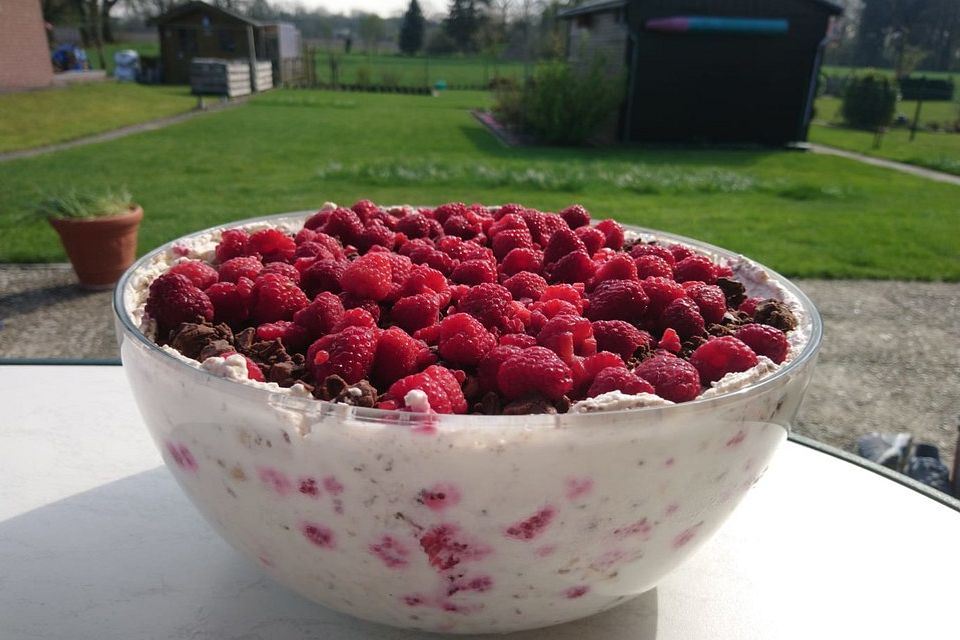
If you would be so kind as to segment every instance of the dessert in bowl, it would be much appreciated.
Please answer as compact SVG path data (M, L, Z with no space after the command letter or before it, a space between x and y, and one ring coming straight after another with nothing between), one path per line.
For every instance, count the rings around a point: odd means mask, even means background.
M560 623L604 611L655 586L714 533L763 471L797 414L819 347L821 325L816 309L800 290L772 271L736 254L686 238L604 222L592 226L583 207L570 207L557 216L515 206L383 209L363 200L349 210L328 203L319 213L264 217L186 236L145 255L122 279L114 297L122 360L142 416L165 460L188 496L222 536L280 583L332 609L398 627L462 633L506 632Z

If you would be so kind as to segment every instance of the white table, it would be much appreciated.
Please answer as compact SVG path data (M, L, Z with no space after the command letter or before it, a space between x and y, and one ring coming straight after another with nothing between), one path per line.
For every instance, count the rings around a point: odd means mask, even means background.
M144 429L120 366L0 366L0 639L125 640L179 638L202 639L395 639L436 638L360 622L313 604L269 581L207 527L168 474ZM770 469L717 536L655 590L606 614L558 627L510 636L525 639L683 639L960 638L956 608L960 594L960 512L877 473L792 441L779 451Z

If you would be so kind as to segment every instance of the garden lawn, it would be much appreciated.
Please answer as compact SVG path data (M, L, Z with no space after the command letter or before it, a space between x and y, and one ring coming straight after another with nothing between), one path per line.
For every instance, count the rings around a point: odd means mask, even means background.
M448 92L437 98L411 96L290 90L265 93L243 107L155 131L39 157L0 164L0 262L63 261L64 255L53 232L42 220L25 220L39 193L59 185L127 186L146 211L140 238L141 252L188 232L234 220L276 212L315 209L327 199L349 204L363 197L384 203L435 204L453 200L492 203L515 201L550 211L580 201L598 216L697 237L741 252L792 276L941 279L960 280L960 213L958 188L838 158L791 151L503 148L466 110L489 103L486 93Z
M367 84L410 87L432 86L442 79L449 87L464 86L475 88L485 86L496 77L507 77L517 79L523 77L524 65L519 62L505 62L478 56L413 57L398 55L368 55L364 53L343 54L338 52L339 60L339 82L343 84ZM316 73L319 82L332 83L330 52L320 49L316 56Z
M58 143L126 126L188 111L196 107L196 98L190 95L188 87L176 86L148 86L109 81L88 83L37 91L0 94L0 153Z
M950 133L939 131L918 130L914 141L909 141L909 130L901 127L892 128L883 135L880 148L874 149L874 135L870 132L851 129L840 126L842 119L840 113L841 99L822 97L816 101L816 120L809 132L810 141L878 157L886 158L955 174L960 176L960 133ZM955 102L924 102L921 108L921 124L937 123L941 128L960 120L960 105ZM896 111L912 119L916 105L914 101L900 101ZM826 126L822 123L830 123L835 126Z
M115 68L114 57L116 52L129 49L137 51L142 56L159 56L159 42L147 42L128 42L108 43L103 46L106 63L106 70L108 75L112 76ZM96 49L93 45L85 49L90 64L93 69L101 69Z

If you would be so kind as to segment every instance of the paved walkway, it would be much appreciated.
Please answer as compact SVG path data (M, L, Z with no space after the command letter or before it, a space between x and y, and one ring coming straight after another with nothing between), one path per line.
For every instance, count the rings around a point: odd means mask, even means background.
M213 98L207 98L207 104L203 110L197 109L181 114L158 119L112 130L62 143L8 152L0 153L0 162L10 161L42 155L82 146L108 141L147 131L155 130L193 119L207 114L235 107L245 103L246 98L237 98L228 102L221 102Z
M936 181L960 186L960 176L886 159L874 157L829 146L813 143L807 143L807 147L814 153L837 156L884 168L890 169Z
M858 435L871 431L910 431L918 440L935 443L951 465L960 409L960 340L960 283L922 283L867 281L799 280L799 284L820 308L826 326L820 359L807 398L797 422L797 432L851 451ZM0 358L118 358L110 292L86 292L77 287L69 264L26 266L0 264Z

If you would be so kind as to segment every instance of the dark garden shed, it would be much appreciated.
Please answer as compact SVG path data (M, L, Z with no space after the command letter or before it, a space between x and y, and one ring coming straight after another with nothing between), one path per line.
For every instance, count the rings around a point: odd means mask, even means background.
M587 64L602 55L611 78L625 79L626 93L618 120L616 138L626 142L745 144L781 145L805 140L813 106L817 76L832 17L843 13L841 8L824 0L610 0L588 3L560 12L569 22L568 59L577 64Z
M258 60L270 60L273 66L274 84L283 82L281 60L301 56L299 31L287 23L267 24L200 1L192 1L176 6L153 20L159 29L160 55L163 82L167 84L186 84L190 82L192 58L220 58L230 60L249 60L252 47Z

